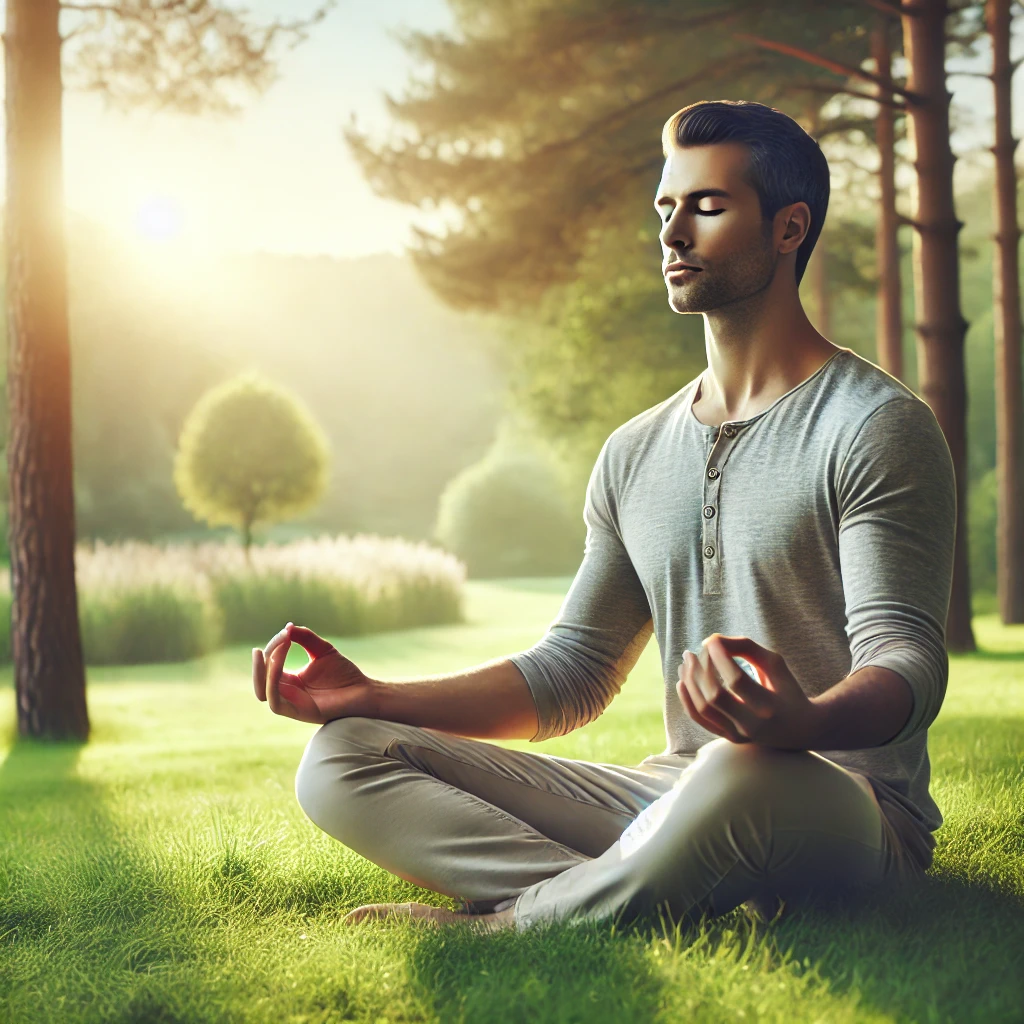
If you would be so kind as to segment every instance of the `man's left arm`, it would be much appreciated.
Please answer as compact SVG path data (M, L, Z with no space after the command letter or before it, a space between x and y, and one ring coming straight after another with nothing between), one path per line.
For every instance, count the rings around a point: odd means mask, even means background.
M854 749L900 743L926 730L938 713L944 698L948 676L945 628L952 580L956 519L955 473L949 448L931 409L920 399L899 396L881 405L863 422L837 474L837 500L840 513L838 538L852 665L849 676L813 700L821 712L822 734L814 749Z
M685 651L677 691L688 714L702 726L736 742L756 742L788 749L834 750L859 749L901 743L926 730L941 709L948 677L945 626L951 587L956 514L955 475L948 446L931 409L920 399L900 396L883 403L863 421L837 472L838 540L852 662L850 674L816 697L808 699L781 656L745 637L709 636L700 657ZM752 682L730 659L739 654L757 667L768 687Z

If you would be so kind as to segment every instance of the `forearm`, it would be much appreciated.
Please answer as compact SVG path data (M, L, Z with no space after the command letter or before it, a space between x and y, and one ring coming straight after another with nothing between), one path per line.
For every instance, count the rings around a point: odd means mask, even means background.
M403 680L369 680L369 713L376 718L431 728L465 737L490 739L530 739L537 733L539 725L535 704L528 685L520 670L508 659L502 658L454 674Z
M821 750L864 749L884 744L903 728L913 709L913 694L906 680L896 672L876 666L866 666L841 681L824 693L812 699L819 713L819 726L815 741L808 749Z

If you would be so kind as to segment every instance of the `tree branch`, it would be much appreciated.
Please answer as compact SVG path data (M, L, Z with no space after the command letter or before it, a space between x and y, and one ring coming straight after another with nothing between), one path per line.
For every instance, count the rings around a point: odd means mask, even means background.
M805 83L791 83L785 86L784 90L807 91L814 91L826 93L830 95L846 95L871 101L901 111L907 111L907 104L892 97L878 96L848 88L837 86L836 87L812 82Z
M823 57L798 47L745 33L732 33L733 38L745 40L757 46L799 59L805 62L846 77L855 77L873 83L881 89L904 98L907 103L924 103L925 97L898 86L890 79L885 78L859 68L847 65L829 58Z
M899 0L883 0L862 0L866 5L887 15L898 18L904 15L915 15L920 12L920 6L912 3L900 3Z
M745 51L736 55L733 60L724 62L716 67L711 75L707 68L702 68L692 75L675 81L606 115L602 115L580 132L570 138L557 140L540 147L531 153L531 157L556 151L573 146L599 132L606 131L610 123L617 121L632 114L637 110L670 94L705 80L710 80L725 73L737 71L750 62L755 55L754 51Z

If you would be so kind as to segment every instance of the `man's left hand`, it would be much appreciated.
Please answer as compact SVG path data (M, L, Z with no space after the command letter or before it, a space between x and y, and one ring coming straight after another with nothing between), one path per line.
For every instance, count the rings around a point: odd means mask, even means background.
M731 637L716 633L704 640L699 658L689 651L684 652L684 662L679 667L677 690L684 708L694 721L706 729L735 743L755 742L775 748L801 750L814 748L822 727L823 709L806 696L782 656L745 637ZM761 680L757 683L732 660L734 655L741 656L755 667Z

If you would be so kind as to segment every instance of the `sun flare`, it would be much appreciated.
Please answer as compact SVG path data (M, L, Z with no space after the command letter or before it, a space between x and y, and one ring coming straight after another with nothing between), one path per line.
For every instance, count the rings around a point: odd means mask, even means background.
M147 240L157 242L167 242L178 238L182 233L185 221L184 212L179 202L171 196L149 196L138 205L136 213L136 228L141 237Z

